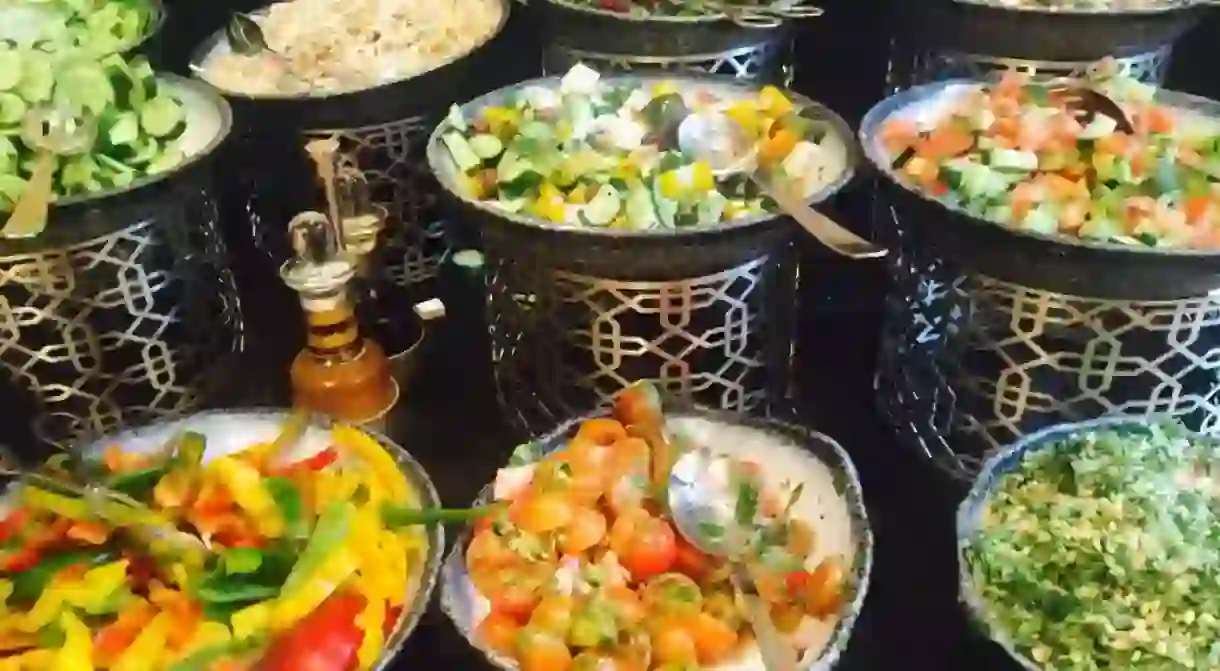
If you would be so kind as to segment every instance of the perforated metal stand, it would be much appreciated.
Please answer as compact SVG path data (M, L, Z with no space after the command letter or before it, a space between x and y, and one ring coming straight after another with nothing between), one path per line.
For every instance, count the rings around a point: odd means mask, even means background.
M970 478L987 454L1022 434L1055 422L1085 420L1109 413L1176 416L1207 432L1220 431L1220 376L1220 294L1173 301L1101 300L1046 291L961 272L915 248L903 233L901 218L879 196L875 205L875 228L886 236L891 253L887 261L892 284L885 306L885 322L875 382L879 406L903 443L926 454L956 478ZM895 49L888 82L892 90L954 77L974 76L1009 67L1031 68L1041 73L1078 74L1090 64L1033 61L941 53L910 53ZM1169 46L1119 60L1141 81L1160 82L1168 62Z
M242 315L212 200L202 194L195 200L167 200L142 221L77 244L27 254L0 256L0 363L34 403L34 434L53 447L67 448L82 440L126 427L195 410L231 377L235 353L241 350Z
M792 336L795 270L790 248L784 248L725 270L701 276L660 281L622 280L563 272L501 254L492 235L487 238L489 313L494 373L501 402L521 427L533 434L610 399L614 393L635 380L650 379L675 392L710 406L742 411L763 411L770 401L786 397Z
M630 72L646 70L680 71L727 75L740 79L767 81L788 86L793 76L793 42L785 36L714 53L696 53L680 56L650 56L600 53L583 50L562 44L550 44L544 49L543 68L545 73L561 75L578 62L582 62L602 72Z

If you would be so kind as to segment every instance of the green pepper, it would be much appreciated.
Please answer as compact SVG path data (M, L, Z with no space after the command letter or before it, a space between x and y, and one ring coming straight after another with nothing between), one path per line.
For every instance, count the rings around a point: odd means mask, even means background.
M216 663L228 658L239 657L259 651L266 645L266 641L260 637L250 637L250 638L231 640L227 642L201 650L180 661L173 664L169 667L169 671L209 671Z
M202 464L206 448L206 437L196 432L186 431L177 447L176 454L178 463L193 470Z
M138 500L147 499L159 481L170 470L171 462L167 461L160 464L116 474L107 479L104 484L107 488L118 491Z
M32 603L36 601L56 574L70 566L82 563L90 568L115 561L118 556L109 549L95 552L64 552L43 557L37 565L27 570L12 575L10 579L13 585L13 591L9 598L11 603Z
M224 550L221 555L221 561L225 575L240 575L256 573L262 564L263 554L258 548L234 548Z
M267 600L275 597L281 592L278 587L239 580L219 580L209 579L195 589L194 593L201 601L218 604L239 603L247 603Z
M307 580L327 558L334 549L345 541L356 513L356 508L351 502L345 501L331 502L322 510L312 533L305 547L284 584L283 591L288 592L295 591L303 581Z
M307 539L310 535L309 520L306 519L303 501L300 492L291 479L283 477L276 476L263 479L263 484L274 499L284 518L286 537L301 540Z

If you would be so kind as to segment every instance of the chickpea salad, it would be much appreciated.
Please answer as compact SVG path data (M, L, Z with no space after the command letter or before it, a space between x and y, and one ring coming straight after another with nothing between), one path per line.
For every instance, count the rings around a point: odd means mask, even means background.
M1036 233L1158 247L1220 249L1220 121L1157 103L1155 88L1120 76L1089 85L1120 110L1099 110L1089 119L1081 119L1069 96L1023 73L1008 73L999 84L970 89L931 118L917 119L899 115L885 122L879 136L899 179L931 196L976 216L1009 228ZM1115 117L1124 116L1129 129Z
M1214 441L1197 438L1176 424L1099 428L1074 435L1025 456L1015 471L1002 475L997 488L978 516L976 532L962 542L966 570L981 605L982 617L998 640L1004 641L1038 668L1054 671L1220 669L1220 470Z
M661 230L714 225L734 219L776 212L776 207L744 173L718 177L707 163L686 155L677 148L677 128L689 114L720 111L755 139L758 166L774 183L809 195L842 173L842 163L820 145L831 129L808 110L802 110L781 91L768 85L752 96L732 96L724 86L677 81L648 84L602 81L596 71L578 64L554 87L531 85L503 104L480 109L470 120L456 105L439 131L441 142L459 172L456 189L466 197L482 201L506 213L528 215L558 226L635 230Z
M464 557L470 581L488 607L475 632L484 647L513 660L525 671L690 669L740 661L754 649L752 633L735 597L724 563L699 551L678 533L664 509L664 485L682 442L663 436L658 396L650 385L639 383L618 395L612 417L585 420L565 448L540 456L534 444L519 448L510 467L501 470L494 484L495 497L505 508L477 524ZM813 646L801 636L803 628L837 620L850 592L848 558L820 547L819 530L791 513L803 489L768 481L759 463L740 461L734 475L738 490L734 517L755 530L747 561L780 632L792 636L797 648ZM716 534L716 529L700 529L703 535Z

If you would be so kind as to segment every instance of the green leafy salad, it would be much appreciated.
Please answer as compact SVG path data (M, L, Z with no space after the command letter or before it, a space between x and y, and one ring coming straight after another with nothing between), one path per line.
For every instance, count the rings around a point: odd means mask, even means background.
M97 56L119 53L132 48L149 36L156 26L159 9L151 0L0 0L0 40L25 47L42 47L49 51L76 48Z
M55 196L63 197L90 193L127 186L140 177L168 170L182 162L184 155L177 141L186 128L186 115L181 101L160 86L150 65L142 56L128 60L116 53L99 59L77 49L52 54L44 50L0 44L0 210L12 210L32 174L38 149L28 145L23 128L31 112L52 106L96 125L96 139L91 148L70 156L58 156L52 189Z
M1220 669L1220 457L1215 444L1193 436L1175 424L1099 430L1078 434L1026 457L1019 469L1002 477L999 488L983 510L976 532L964 549L966 564L992 634L1044 669L1062 671L1104 669L1127 670Z

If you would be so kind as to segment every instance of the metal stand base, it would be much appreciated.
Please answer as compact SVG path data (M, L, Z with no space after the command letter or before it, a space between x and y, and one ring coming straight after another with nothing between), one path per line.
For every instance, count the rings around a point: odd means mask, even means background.
M716 53L675 56L645 56L598 53L582 50L561 44L552 44L544 47L543 70L547 75L561 75L576 64L582 62L604 73L615 73L652 70L728 75L739 79L767 81L786 86L790 84L794 74L792 41L786 38L780 40L769 40Z

